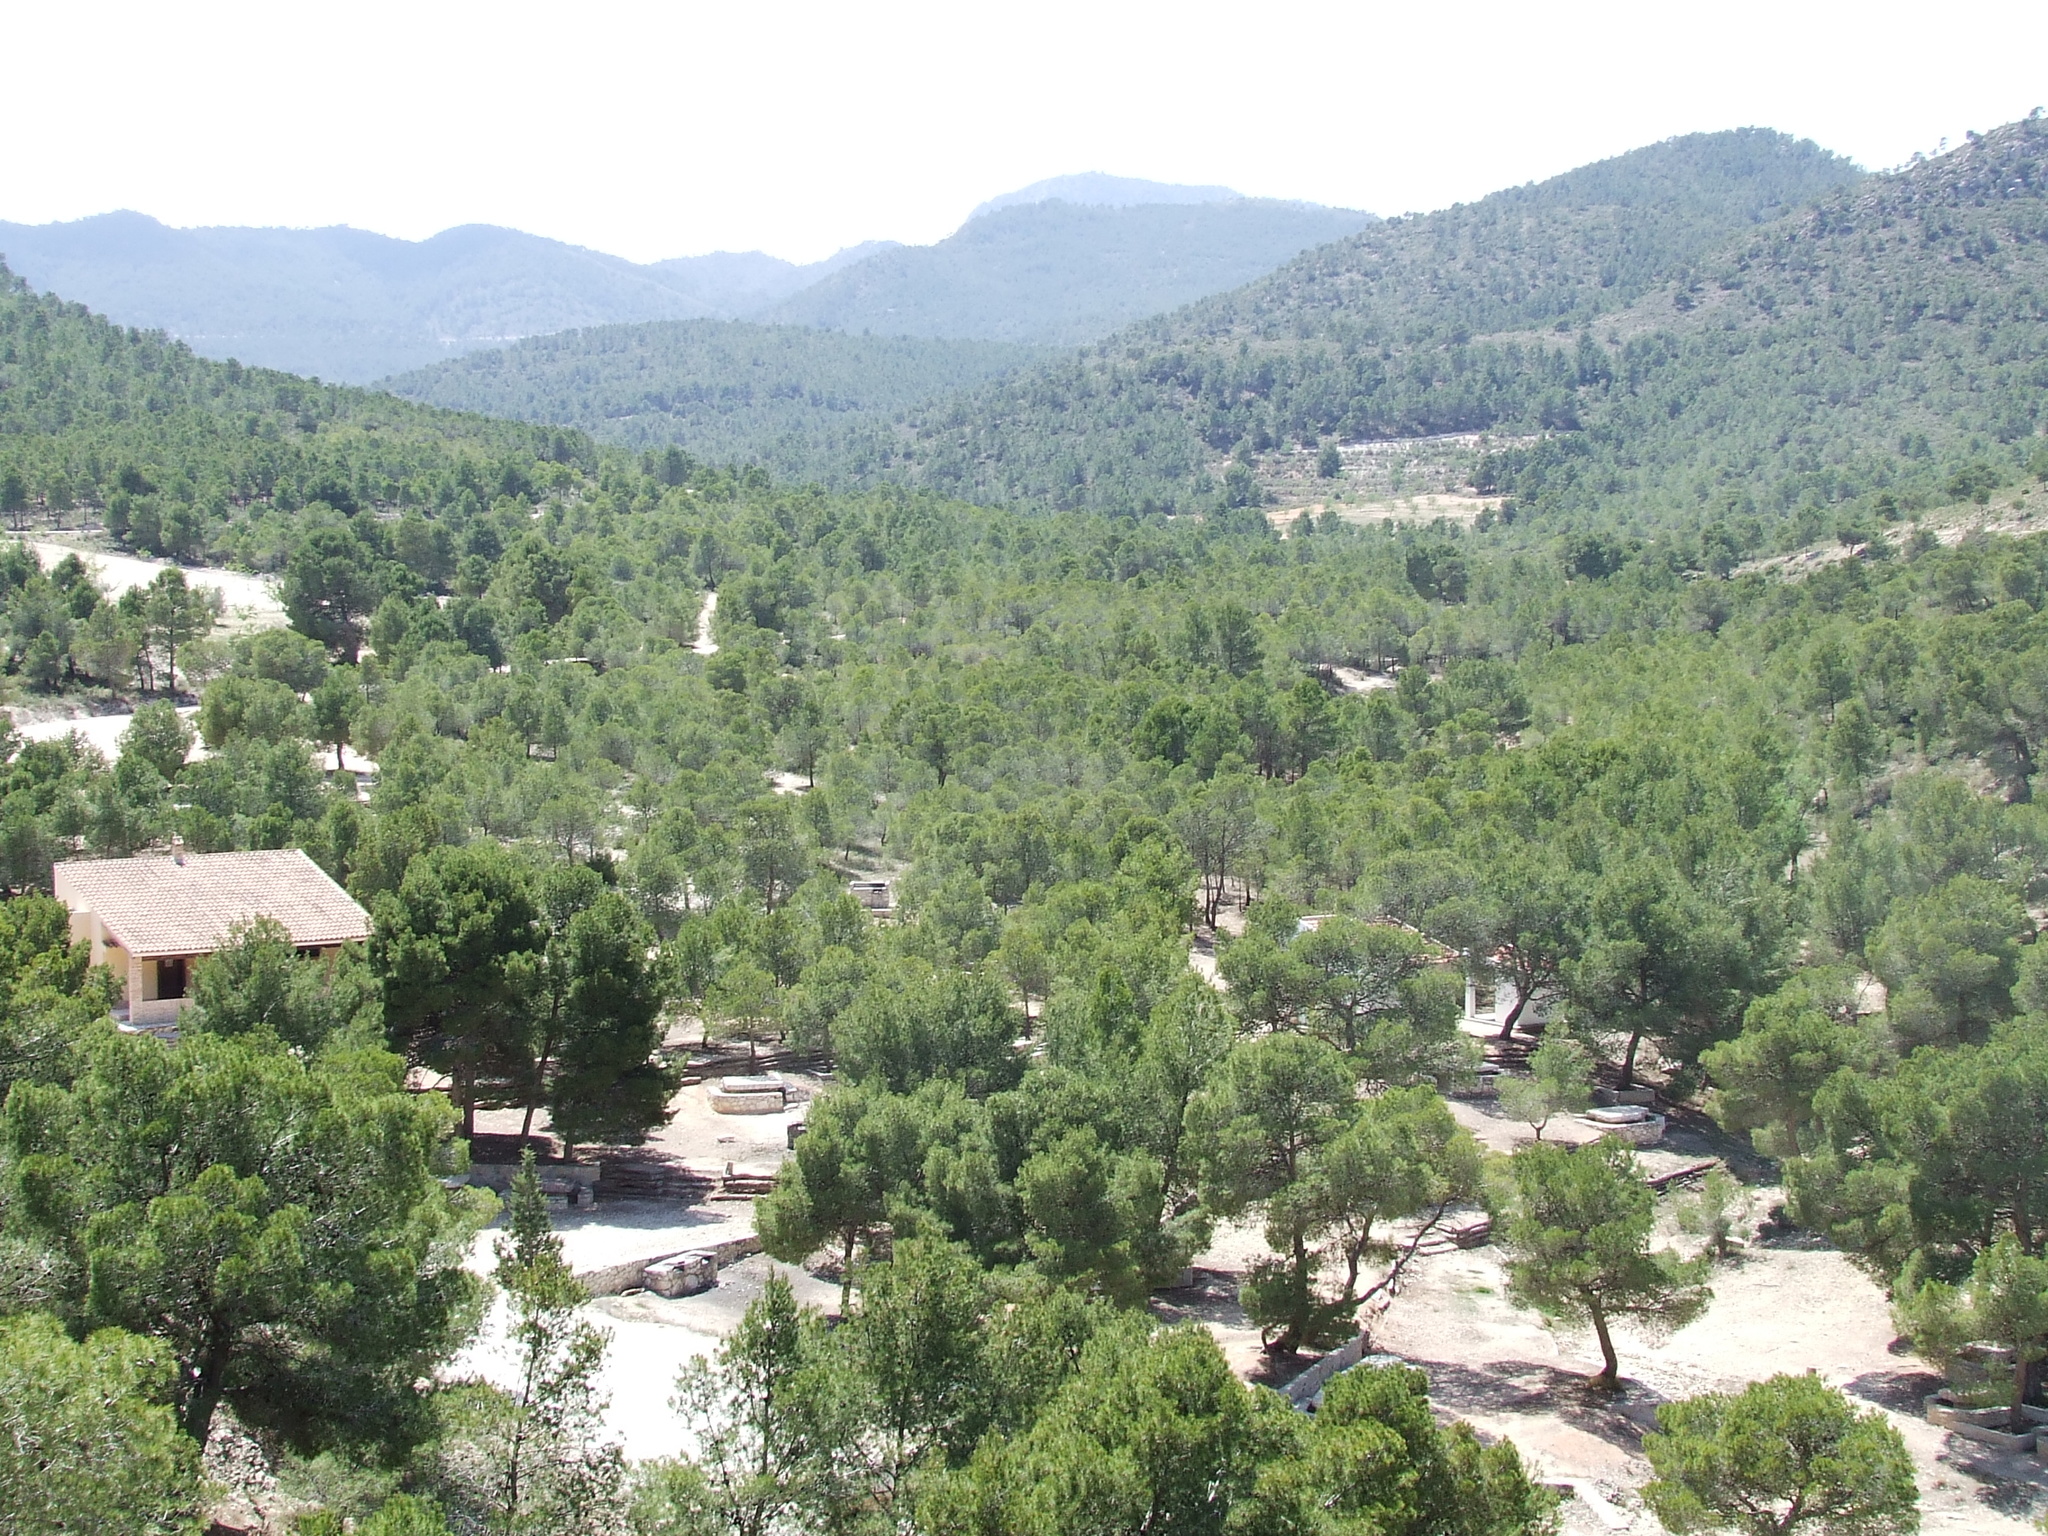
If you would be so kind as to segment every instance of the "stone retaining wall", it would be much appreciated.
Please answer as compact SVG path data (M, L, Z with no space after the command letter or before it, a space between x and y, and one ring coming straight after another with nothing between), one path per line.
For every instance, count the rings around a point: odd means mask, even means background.
M1362 1332L1346 1344L1326 1355L1280 1389L1294 1408L1307 1412L1329 1382L1344 1371L1365 1362L1380 1365L1405 1364L1398 1356L1365 1353L1366 1340Z
M595 1188L601 1177L602 1164L566 1164L536 1163L535 1173L544 1185L556 1182ZM469 1183L501 1192L509 1191L520 1169L518 1163L504 1164L472 1163L469 1170Z
M617 1294L642 1287L647 1266L679 1257L683 1253L708 1253L721 1270L747 1256L761 1251L761 1238L753 1233L722 1242L697 1245L681 1250L670 1250L579 1273L575 1277L592 1298Z
M2006 1427L2010 1422L2010 1409L2005 1407L1969 1409L1944 1400L1938 1392L1924 1399L1923 1405L1929 1422L1948 1431L2004 1452L2022 1454L2035 1449L2040 1436L2038 1429L2030 1429L2014 1435ZM2022 1410L2024 1417L2035 1424L2048 1423L2048 1412L2030 1407Z
M707 1094L710 1106L716 1113L732 1115L779 1114L785 1107L784 1096L781 1091L728 1094L713 1090Z

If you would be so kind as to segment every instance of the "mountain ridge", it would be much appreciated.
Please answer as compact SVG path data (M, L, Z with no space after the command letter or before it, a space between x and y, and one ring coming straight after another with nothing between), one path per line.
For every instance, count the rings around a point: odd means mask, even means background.
M1330 236L1358 227L1368 215L1083 173L1008 194L929 248L872 240L803 266L757 252L718 252L645 264L496 225L460 225L412 242L340 225L309 229L220 226L178 229L131 210L36 226L0 222L0 251L31 285L86 303L126 324L165 331L205 354L354 384L406 373L467 352L533 336L633 322L741 318L885 334L1061 346L1098 337L1135 318L1241 282ZM790 307L818 283L835 285L811 306ZM1038 201L1047 192L1062 192L1094 202Z
M1165 183L1092 171L1050 177L982 202L970 213L969 220L1012 207L1047 201L1058 201L1097 206L1131 206L1141 204L1190 204L1236 200L1244 195L1223 186Z
M876 242L804 267L759 253L715 253L645 264L492 224L457 225L420 241L405 241L343 225L309 230L220 226L178 230L140 213L125 210L61 224L34 226L0 223L0 246L13 270L39 288L65 294L134 326L166 331L208 355L354 383L526 335L634 319L724 317L785 297L804 284L883 248Z
M1815 145L1762 129L1679 137L1448 210L1387 221L1309 251L1255 282L1129 326L1073 359L1043 363L900 421L886 447L891 475L973 498L1128 512L1202 510L1224 494L1215 461L1236 451L1252 458L1290 442L1410 437L1477 430L1506 419L1495 396L1503 386L1474 350L1492 335L1547 329L1568 337L1710 257L1734 239L1864 174Z
M1247 198L1219 202L1098 206L1058 201L1026 203L980 215L932 246L891 250L833 274L752 318L857 332L1069 346L1096 340L1141 317L1244 282L1315 246L1371 224L1371 214Z

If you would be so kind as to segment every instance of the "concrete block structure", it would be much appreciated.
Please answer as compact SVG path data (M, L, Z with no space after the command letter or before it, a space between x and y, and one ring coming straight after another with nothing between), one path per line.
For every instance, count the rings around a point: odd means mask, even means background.
M725 1076L708 1093L709 1104L716 1113L745 1115L779 1113L786 1107L786 1085L777 1074Z

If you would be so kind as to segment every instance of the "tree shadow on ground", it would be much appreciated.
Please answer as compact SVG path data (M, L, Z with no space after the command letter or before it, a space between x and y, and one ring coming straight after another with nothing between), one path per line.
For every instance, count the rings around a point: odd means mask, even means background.
M1196 1268L1192 1286L1163 1288L1154 1292L1147 1307L1154 1317L1167 1324L1189 1323L1252 1333L1257 1329L1239 1302L1240 1275L1230 1271ZM1244 1378L1251 1384L1280 1389L1318 1361L1321 1355L1307 1351L1292 1356L1260 1355Z
M1438 1407L1463 1415L1477 1412L1505 1416L1550 1416L1632 1454L1639 1454L1642 1434L1656 1428L1655 1409L1668 1399L1649 1386L1625 1376L1611 1392L1593 1385L1588 1377L1539 1362L1515 1360L1494 1361L1480 1367L1417 1358L1409 1361L1429 1374L1431 1401Z
M1667 1116L1666 1134L1658 1149L1690 1157L1721 1159L1729 1172L1745 1185L1774 1184L1780 1179L1779 1164L1758 1154L1746 1134L1728 1133L1702 1111L1688 1104L1666 1104L1659 1111Z
M1238 1298L1239 1276L1231 1272L1199 1268L1194 1270L1194 1284L1186 1287L1161 1288L1153 1293L1149 1308L1154 1315L1168 1322L1195 1322L1232 1328L1248 1328L1251 1324Z
M1942 1378L1925 1370L1869 1371L1844 1383L1843 1390L1852 1397L1906 1416L1919 1417L1923 1410L1923 1398L1942 1387Z
M1939 1461L1975 1485L1975 1502L2002 1515L2021 1520L2035 1519L2048 1500L2048 1466L2027 1455L1999 1454L1967 1438L1951 1435Z
M1975 1486L1975 1502L2002 1515L2018 1519L2034 1518L2048 1499L2048 1465L2026 1454L2002 1454L1965 1436L1950 1434L1938 1460ZM1924 1413L1924 1399L1943 1385L1941 1376L1925 1370L1903 1369L1868 1372L1842 1384L1849 1397L1916 1420ZM1895 1354L1907 1352L1902 1340L1893 1345Z

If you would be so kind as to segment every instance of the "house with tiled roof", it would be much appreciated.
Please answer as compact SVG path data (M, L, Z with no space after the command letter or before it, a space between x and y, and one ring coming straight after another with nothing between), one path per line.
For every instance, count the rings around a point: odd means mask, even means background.
M346 943L368 939L369 915L302 850L259 850L60 862L54 868L54 894L69 907L72 939L89 944L91 963L108 965L125 988L118 1016L135 1028L172 1026L187 1003L192 964L224 947L235 929L263 916L279 922L300 952L330 954Z

